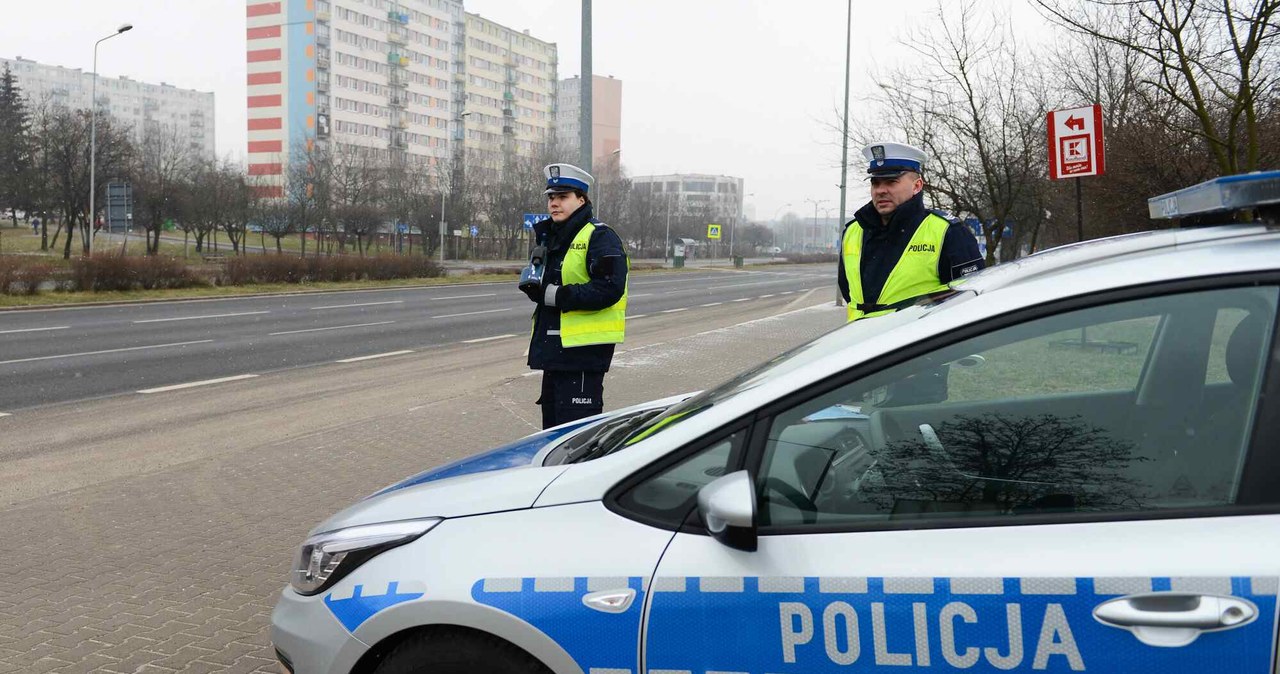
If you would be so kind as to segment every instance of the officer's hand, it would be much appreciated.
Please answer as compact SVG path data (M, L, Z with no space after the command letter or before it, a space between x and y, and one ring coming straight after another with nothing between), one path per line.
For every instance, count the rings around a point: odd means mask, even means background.
M524 283L519 286L520 290L526 294L530 300L537 304L542 304L543 302L544 290L540 284L530 283Z

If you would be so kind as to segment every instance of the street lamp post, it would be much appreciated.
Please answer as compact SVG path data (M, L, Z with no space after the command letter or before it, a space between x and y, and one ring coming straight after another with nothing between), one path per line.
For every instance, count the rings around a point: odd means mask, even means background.
M664 246L664 265L667 261L668 257L668 251L670 247L670 232L671 210L671 192L663 192L667 195L666 204L666 232Z
M92 257L92 251L96 206L95 200L96 192L95 178L96 160L96 130L97 104L96 93L97 71L97 48L101 42L131 30L133 26L128 22L118 27L115 32L96 41L93 50L93 75L91 91L91 142L89 188L89 209L87 233L86 237L88 254Z
M789 208L793 204L789 202L782 205L775 210L775 212L771 218L771 222L774 224L775 230L774 228L775 235L772 237L774 246L777 244L776 237L776 227L780 225L777 219L778 214L785 208Z
M603 220L603 187L608 178L611 167L616 170L619 162L619 157L621 150L620 148L614 150L610 153L609 160L604 168L605 172L602 180L598 180L596 201L595 202L597 214Z
M828 200L823 200L805 199L806 203L811 203L814 207L814 217L813 226L816 232L818 229L818 213L819 205L822 204L828 203Z

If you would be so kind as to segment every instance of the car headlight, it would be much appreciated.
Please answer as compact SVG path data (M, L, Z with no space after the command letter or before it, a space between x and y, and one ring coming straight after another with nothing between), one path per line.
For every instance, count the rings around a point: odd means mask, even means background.
M316 534L308 538L300 547L291 571L290 584L301 595L314 595L330 586L371 558L387 550L413 541L435 527L443 518L424 518L357 526Z

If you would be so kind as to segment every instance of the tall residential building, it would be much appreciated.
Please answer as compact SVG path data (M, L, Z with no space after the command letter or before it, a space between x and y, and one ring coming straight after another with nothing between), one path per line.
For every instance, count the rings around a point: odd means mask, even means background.
M174 134L174 138L196 157L212 160L215 156L214 94L176 87L167 83L153 84L136 81L126 77L111 78L99 76L96 87L98 109L120 123L131 128L136 141L141 142L148 132L154 130ZM12 60L0 57L0 70L8 66L24 96L34 108L47 105L76 109L89 109L94 85L92 72L40 63L20 57Z
M505 158L546 158L555 144L557 45L532 37L528 31L516 31L476 14L466 13L464 64L465 87L463 97L465 110L460 112L465 133L464 147L468 171L473 170L473 160L492 170L502 166Z
M594 167L610 165L613 153L621 149L622 80L593 74L592 89L592 157ZM580 154L581 78L576 76L558 82L559 108L557 112L556 127L562 161L577 162Z
M247 0L248 125L249 173L258 177L261 192L279 196L288 159L321 143L336 152L358 147L381 159L443 174L451 159L451 147L460 107L457 80L463 28L462 0Z
M631 178L634 189L643 194L651 194L661 200L670 200L673 210L687 214L698 214L710 218L709 222L718 221L722 224L735 225L742 223L744 179L730 176L699 174L673 174L669 175L637 176Z

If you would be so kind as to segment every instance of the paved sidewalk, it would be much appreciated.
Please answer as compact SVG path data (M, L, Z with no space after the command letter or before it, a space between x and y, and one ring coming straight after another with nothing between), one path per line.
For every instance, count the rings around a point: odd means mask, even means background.
M406 475L531 432L537 422L537 376L523 376L518 339L459 350L416 354L401 361L282 372L237 387L175 394L164 406L132 396L48 409L36 425L0 427L0 443L26 437L26 460L45 462L28 470L67 471L84 461L130 466L129 474L31 497L9 489L11 505L0 507L0 531L5 532L7 581L0 591L0 672L108 672L118 674L174 672L276 672L268 639L268 616L286 577L292 553L308 529L331 512ZM827 303L807 308L780 302L768 311L787 314L693 334L676 319L620 353L605 385L610 409L716 383L844 322L842 312ZM35 438L54 438L47 451Z

